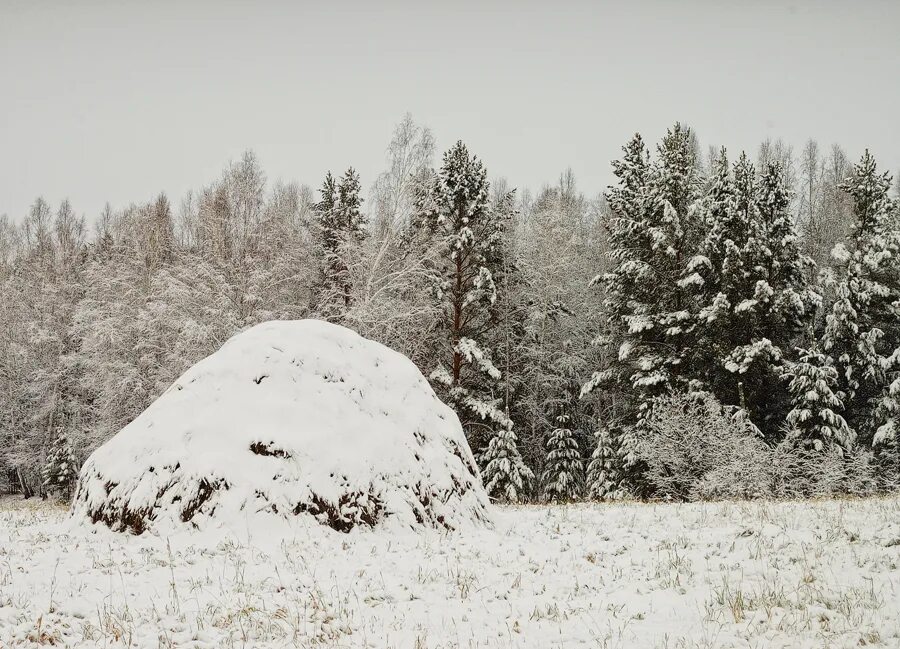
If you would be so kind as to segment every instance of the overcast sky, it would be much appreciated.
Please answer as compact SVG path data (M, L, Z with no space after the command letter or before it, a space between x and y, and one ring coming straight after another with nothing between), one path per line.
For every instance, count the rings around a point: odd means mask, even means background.
M69 196L77 211L93 218L107 200L117 207L166 191L176 203L187 190L210 182L245 149L254 148L270 179L298 180L317 187L326 170L357 166L367 188L381 168L393 125L408 111L433 130L441 151L460 138L485 161L491 176L506 176L512 185L537 189L571 165L584 192L597 193L610 181L609 162L634 130L653 142L677 119L693 125L704 143L754 150L765 137L782 137L799 149L808 137L842 144L855 159L867 145L891 172L900 169L900 8L898 0L791 2L550 2L463 1L391 3L352 0L307 2L61 2L0 0L0 212L19 219L38 194L55 204Z

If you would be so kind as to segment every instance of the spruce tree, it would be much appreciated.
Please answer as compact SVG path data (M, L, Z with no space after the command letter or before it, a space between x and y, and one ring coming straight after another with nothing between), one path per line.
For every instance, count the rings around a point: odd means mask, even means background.
M850 449L856 437L841 414L843 403L835 390L838 380L838 373L831 358L817 349L813 348L809 350L800 350L800 360L787 366L783 377L790 382L788 388L792 398L792 408L786 418L790 436L805 447L820 451L835 443L844 449Z
M644 208L644 235L649 246L642 260L650 272L640 279L646 297L631 305L624 318L628 331L625 350L633 362L632 384L641 394L641 408L646 411L650 399L678 386L685 386L690 380L691 355L694 351L693 326L691 312L694 302L694 290L685 280L691 273L700 225L693 208L700 186L691 131L679 123L667 132L657 148L657 158L649 170Z
M799 251L792 222L787 210L789 199L779 166L770 165L760 184L747 156L742 154L730 173L724 148L716 160L711 187L700 205L708 231L694 264L698 274L687 279L701 294L701 306L698 315L698 353L703 361L697 364L697 376L722 403L745 408L753 422L771 440L776 439L789 404L777 387L784 360L815 304L805 282L804 273L810 263Z
M360 183L358 173L351 166L338 182L329 171L320 190L321 200L315 205L320 243L323 255L322 272L318 299L320 312L329 320L340 321L341 317L352 305L352 285L348 261L352 254L353 246L358 245L365 236L365 218L361 211Z
M736 210L736 192L725 149L722 149L714 160L710 188L697 206L701 218L708 230L698 254L691 261L690 267L691 273L684 279L683 284L692 287L701 295L697 319L700 329L698 337L704 347L712 344L718 346L722 333L728 326L728 318L732 305L725 291L734 283L734 277L723 277L723 268L727 266L733 267L739 261L735 244L737 225L734 218ZM716 366L721 349L710 349L703 359L702 367Z
M601 428L596 435L596 445L587 468L586 483L586 496L591 499L600 501L617 499L623 497L627 492L623 484L622 457L618 443L622 436L612 434L608 428Z
M77 471L77 465L72 447L65 432L59 431L54 439L41 473L44 491L59 494L68 499L78 476Z
M855 220L848 246L835 246L836 274L832 286L834 294L823 337L824 350L833 357L838 373L837 393L845 408L844 416L866 446L881 443L891 426L881 428L890 422L891 376L897 369L895 351L900 345L900 246L896 206L888 194L891 184L890 174L878 172L874 159L867 150L842 187L851 198Z
M900 361L897 350L888 362L891 369L888 373L888 382L875 402L875 407L872 414L876 427L873 436L873 446L882 477L888 487L897 488L900 484L900 369Z
M315 211L318 222L318 230L323 257L322 264L322 277L320 281L319 310L330 319L336 319L334 308L335 296L341 294L341 288L346 281L347 270L344 266L339 253L344 237L338 213L339 198L337 181L329 170L320 189L320 200L315 206Z
M766 166L759 185L758 209L765 231L765 245L762 250L762 264L766 280L773 293L762 315L761 327L764 335L775 342L780 334L791 339L803 333L809 326L812 313L818 305L820 297L810 288L807 278L815 265L814 261L802 252L796 225L790 208L791 194L787 187L785 170L780 163L771 163Z
M360 195L360 180L359 175L354 168L350 166L341 179L337 189L337 203L335 207L339 222L346 235L357 240L362 239L366 233L365 229L366 221L365 216L361 211L362 199Z
M646 311L654 300L651 268L645 260L650 256L651 242L649 238L646 209L649 168L649 156L640 134L636 134L623 148L624 158L612 162L614 174L618 179L618 184L609 188L607 194L611 217L607 225L609 254L613 267L610 271L593 279L593 284L602 286L605 291L606 329L596 340L598 344L611 347L614 360L610 367L594 372L591 378L582 388L582 396L601 386L618 386L628 394L635 391L631 379L634 366L632 355L636 342L636 335L626 323L626 319L637 311Z
M584 479L584 469L578 444L573 432L570 427L570 418L567 414L561 413L556 418L557 426L548 437L546 443L547 456L545 468L542 476L544 497L549 501L564 502L575 500L580 496Z
M518 441L511 425L501 428L494 434L480 459L483 467L482 477L487 493L495 500L512 503L520 502L528 492L529 485L535 476L523 461L518 449Z
M651 258L652 246L649 231L648 208L648 183L650 172L649 155L640 134L636 133L623 148L623 158L612 162L613 171L619 182L608 189L607 196L611 217L607 224L609 253L612 269L594 278L593 283L604 290L606 318L604 330L595 340L596 344L609 348L608 356L611 360L607 366L594 372L580 392L584 397L598 388L618 390L625 398L627 415L634 418L646 402L645 390L654 383L664 383L667 379L661 372L651 375L645 374L654 367L644 361L642 374L637 373L635 354L640 348L642 328L634 328L627 318L648 311L655 301L653 271L647 260ZM626 461L623 466L622 481L637 482L641 469L640 463ZM627 427L625 436L622 429L617 430L616 446L634 446L634 427Z
M653 398L674 388L686 387L691 381L690 369L695 348L693 315L695 289L691 282L695 269L697 238L701 229L693 207L700 189L691 131L677 123L666 135L658 147L656 159L651 164L640 134L625 145L623 158L612 163L618 183L609 189L607 196L612 216L608 226L612 270L595 279L606 291L607 324L597 343L609 346L613 360L610 366L596 372L582 388L583 395L600 386L618 386L626 398L635 426L622 426L619 446L633 448L635 440L624 438L639 434ZM635 460L626 460L627 481L636 487L642 469Z

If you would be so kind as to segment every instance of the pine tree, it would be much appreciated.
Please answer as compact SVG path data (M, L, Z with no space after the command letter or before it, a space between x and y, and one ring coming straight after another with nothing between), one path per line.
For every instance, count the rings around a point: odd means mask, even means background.
M855 221L848 248L841 245L835 247L836 273L833 283L834 298L827 318L823 339L824 350L831 355L838 370L837 394L845 406L845 418L866 445L874 444L876 434L890 419L890 373L895 370L895 351L900 345L900 241L895 203L888 195L891 184L891 175L879 173L874 159L867 150L842 187L851 199ZM883 407L876 407L880 399Z
M465 145L460 141L444 154L442 167L420 191L417 200L417 224L421 235L436 247L435 263L432 267L434 294L443 312L435 368L430 377L438 390L460 417L472 447L478 451L489 443L493 446L515 443L511 419L501 406L500 387L501 373L494 363L488 342L498 323L498 281L505 267L503 234L508 212L494 207L489 200L489 187L485 168L477 157L470 155ZM501 206L511 204L511 199L497 202Z
M77 470L77 464L72 447L65 432L58 432L49 451L46 462L42 470L43 487L48 492L53 492L63 495L67 500L78 477Z
M632 303L624 317L628 332L624 350L620 345L619 356L624 351L633 361L632 385L641 393L642 408L646 409L649 399L689 380L690 356L693 352L693 329L690 313L693 302L693 289L684 279L690 274L700 226L693 209L698 194L699 186L691 131L677 123L666 135L657 148L657 158L649 171L643 223L646 250L639 261L645 263L650 272L641 278L643 297Z
M547 455L545 468L542 476L544 496L548 501L565 502L575 500L580 496L584 479L584 469L577 441L570 427L570 419L568 415L561 413L556 418L557 427L551 433L546 442Z
M757 274L754 290L753 317L751 343L733 352L732 361L744 375L742 382L752 421L758 426L768 440L774 440L791 405L779 386L778 375L782 374L796 343L810 328L821 297L810 287L807 279L815 265L812 259L802 252L796 228L790 208L791 196L786 186L785 171L779 163L770 163L764 170L757 193L757 208L762 226L762 245L755 250Z
M622 484L623 477L622 470L622 459L617 441L622 437L613 434L606 428L601 428L596 435L596 446L588 466L586 480L586 494L588 498L601 501L619 499L627 493Z
M856 437L841 414L844 405L835 390L837 383L838 373L830 357L815 348L809 350L799 350L801 355L798 362L790 364L785 371L784 378L790 381L788 388L792 398L792 409L786 417L786 422L790 428L790 434L806 447L821 450L834 443L845 449L850 449Z
M516 503L521 501L527 493L529 485L535 475L524 463L518 449L518 440L511 426L499 428L493 436L481 458L481 463L484 468L482 477L487 493L493 498L502 502Z
M834 289L835 293L830 312L827 316L823 342L825 350L833 356L839 368L839 395L842 400L851 403L860 387L861 363L858 355L871 360L874 350L865 344L860 327L859 312L854 304L860 304L854 299L850 281L838 282Z
M365 219L361 211L360 183L358 173L351 166L338 182L329 171L320 190L321 200L314 206L318 219L320 243L323 254L322 278L320 284L319 309L328 319L339 321L352 304L352 286L348 259L353 255L353 247L359 244L365 236Z

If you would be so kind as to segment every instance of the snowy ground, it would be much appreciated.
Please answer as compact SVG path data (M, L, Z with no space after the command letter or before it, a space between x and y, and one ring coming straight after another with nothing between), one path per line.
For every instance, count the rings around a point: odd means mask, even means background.
M900 498L858 501L671 505L625 505L507 508L496 511L496 529L441 533L338 532L300 524L288 529L238 529L135 537L76 527L60 507L0 499L0 647L43 645L121 647L392 647L416 649L443 647L842 647L877 646L900 647Z

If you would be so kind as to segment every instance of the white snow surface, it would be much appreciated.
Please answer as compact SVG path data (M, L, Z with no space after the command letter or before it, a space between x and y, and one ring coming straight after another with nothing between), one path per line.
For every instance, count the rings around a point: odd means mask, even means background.
M306 512L342 531L361 523L455 527L488 519L490 506L456 413L439 400L411 360L344 327L316 320L266 322L234 336L220 350L194 365L145 411L91 455L82 468L73 506L75 518L104 521L113 528L141 532L147 524L168 526L189 520L194 526L235 521L259 513L283 516Z
M234 647L266 649L288 647L465 648L804 649L900 646L900 498L844 501L589 505L497 508L494 526L469 526L455 530L376 527L342 534L306 518L255 517L251 523L192 530L184 525L163 536L155 528L139 536L114 533L102 525L84 526L70 519L63 508L17 498L0 498L0 646L30 649L43 646L219 649Z

